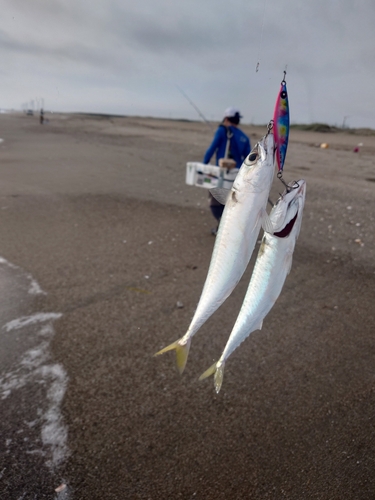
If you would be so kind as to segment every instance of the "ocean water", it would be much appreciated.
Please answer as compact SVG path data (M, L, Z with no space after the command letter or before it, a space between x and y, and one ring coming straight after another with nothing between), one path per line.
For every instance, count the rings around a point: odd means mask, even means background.
M58 312L33 311L33 301L35 295L46 294L31 275L17 266L0 257L0 497L18 500L39 499L45 498L63 500L72 499L67 479L60 476L59 470L70 454L67 443L68 431L61 412L61 406L68 383L68 376L62 364L55 361L50 350L50 344L55 332L54 325L63 315Z

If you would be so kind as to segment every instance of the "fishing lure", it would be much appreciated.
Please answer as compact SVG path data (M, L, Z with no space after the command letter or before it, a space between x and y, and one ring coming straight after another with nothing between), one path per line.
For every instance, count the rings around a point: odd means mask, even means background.
M274 124L273 128L276 148L276 157L279 173L283 171L284 164L288 145L289 131L289 104L285 78L286 74L284 70L284 77L281 83L280 90L277 97L273 118Z

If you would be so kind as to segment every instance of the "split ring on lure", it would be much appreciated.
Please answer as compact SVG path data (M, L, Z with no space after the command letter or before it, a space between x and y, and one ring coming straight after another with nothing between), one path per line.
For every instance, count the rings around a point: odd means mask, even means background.
M284 164L288 145L289 129L289 108L288 97L285 78L286 74L284 70L284 77L281 83L281 87L276 102L273 120L274 124L273 129L276 148L276 158L279 172L283 171Z

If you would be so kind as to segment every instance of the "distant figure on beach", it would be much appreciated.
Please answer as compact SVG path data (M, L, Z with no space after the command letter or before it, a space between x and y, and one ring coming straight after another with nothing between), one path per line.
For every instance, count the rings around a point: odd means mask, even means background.
M43 124L44 122L44 112L42 108L41 107L40 114L40 124Z
M216 164L227 169L240 168L246 156L250 153L251 149L250 140L246 134L238 128L238 126L242 117L239 110L234 107L228 107L225 111L222 123L218 127L211 144L204 155L203 163L208 164L216 151ZM220 203L209 193L210 208L214 217L219 223L225 206ZM210 231L215 235L217 234L218 226Z

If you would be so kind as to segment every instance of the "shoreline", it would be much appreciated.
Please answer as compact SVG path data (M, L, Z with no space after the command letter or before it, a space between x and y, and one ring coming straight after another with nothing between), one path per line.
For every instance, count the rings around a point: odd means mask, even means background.
M204 123L178 123L140 119L98 120L66 116L54 119L45 128L29 117L0 115L4 141L0 146L0 255L30 273L46 294L36 299L35 308L43 312L58 311L64 315L54 322L55 335L51 344L51 360L62 365L69 379L62 407L71 455L57 471L58 478L68 478L71 499L246 498L349 498L368 499L375 495L373 468L375 441L373 409L375 390L373 323L375 245L373 236L375 183L366 179L374 176L375 139L368 140L359 156L353 152L345 137L333 133L329 150L315 147L319 134L292 131L285 168L285 179L305 177L307 184L306 206L290 275L274 308L266 318L262 330L254 332L229 358L220 395L215 394L212 378L199 383L198 377L220 355L241 305L251 273L250 266L233 293L194 337L185 374L179 377L172 354L154 358L153 353L184 334L200 296L214 243L209 229L215 224L207 205L207 191L184 185L186 161L199 161L212 136ZM250 128L252 145L263 131ZM54 493L47 489L33 492L44 499ZM272 199L276 199L280 186L278 180L273 186Z

